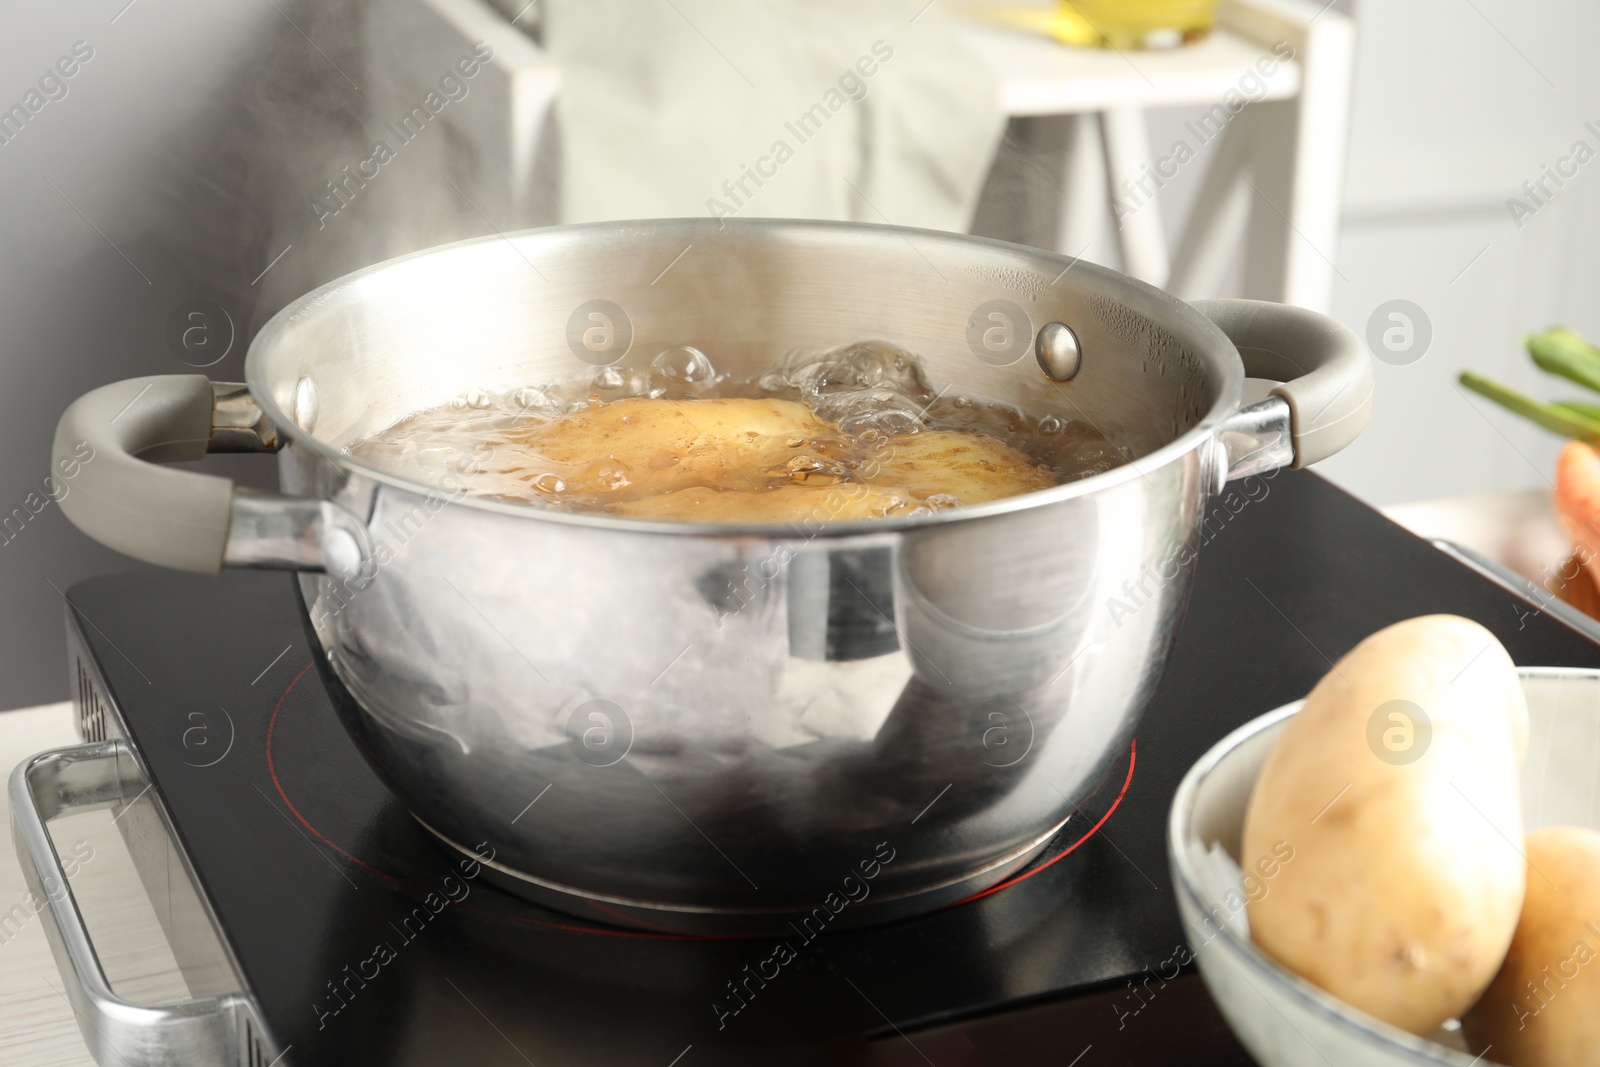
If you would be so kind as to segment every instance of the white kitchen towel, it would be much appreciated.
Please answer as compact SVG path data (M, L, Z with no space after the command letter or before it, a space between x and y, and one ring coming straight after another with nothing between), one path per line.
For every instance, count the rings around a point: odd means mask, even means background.
M1004 126L993 75L961 45L953 25L925 0L544 0L543 41L563 71L558 104L563 220L573 222L621 218L712 216L808 217L965 231Z

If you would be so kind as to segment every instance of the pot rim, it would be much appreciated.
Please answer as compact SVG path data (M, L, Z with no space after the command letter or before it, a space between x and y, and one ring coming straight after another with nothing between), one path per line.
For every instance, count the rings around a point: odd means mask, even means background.
M1078 270L1127 289L1160 314L1212 341L1195 354L1221 374L1212 406L1184 433L1145 455L1106 472L1045 489L932 514L828 522L807 530L797 523L701 523L560 510L466 494L456 495L451 504L508 516L618 532L771 540L839 539L877 534L892 534L982 520L1044 507L1114 488L1171 463L1211 439L1217 427L1240 408L1245 374L1242 360L1226 334L1194 307L1165 291L1116 270L1059 253L993 239L945 231L867 223L803 219L719 219L722 228L756 231L796 230L847 237L865 232L891 234L905 241L909 235L947 246L978 247L1032 259L1042 266ZM297 298L276 312L251 341L243 368L251 394L287 442L311 448L341 468L420 497L438 493L441 487L416 481L368 463L302 429L261 385L259 372L268 352L299 314L327 302L333 294L362 279L416 259L474 245L585 232L624 234L642 227L702 229L706 218L610 220L557 225L476 237L425 248L347 273Z

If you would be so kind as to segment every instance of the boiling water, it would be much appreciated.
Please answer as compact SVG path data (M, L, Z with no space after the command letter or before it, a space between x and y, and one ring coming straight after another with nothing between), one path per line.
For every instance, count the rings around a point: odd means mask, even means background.
M862 342L819 355L793 358L757 380L720 374L706 354L687 345L665 350L645 369L602 368L591 379L557 386L527 386L503 393L474 390L437 407L408 416L349 448L354 457L413 480L436 485L451 472L463 479L470 494L561 509L606 512L642 495L639 465L676 463L675 456L596 455L580 469L556 469L528 444L529 435L561 416L621 400L666 399L767 398L801 402L831 426L826 431L777 441L759 469L739 473L750 489L866 483L868 462L899 438L928 431L947 431L995 439L1022 454L1035 468L1039 484L1062 483L1097 474L1128 461L1129 455L1088 424L1051 414L1042 418L932 391L917 357L885 342ZM932 492L874 514L913 514L960 505L956 497Z

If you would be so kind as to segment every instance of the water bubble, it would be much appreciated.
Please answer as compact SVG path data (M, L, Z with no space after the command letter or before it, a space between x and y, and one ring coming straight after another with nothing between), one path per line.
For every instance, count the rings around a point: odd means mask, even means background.
M1066 422L1057 415L1052 414L1040 420L1038 428L1040 434L1046 436L1060 435L1065 430Z
M850 418L841 425L850 432L876 431L887 436L906 436L923 431L925 427L921 419L915 412L893 409L878 411L870 411Z
M533 414L556 414L562 406L560 400L547 389L542 387L524 386L514 391L509 398L516 409L522 412Z
M558 494L566 491L567 487L564 481L554 473L548 472L540 475L533 479L532 485L543 493Z
M614 390L622 389L627 383L627 378L621 368L609 366L600 370L593 379L593 384L597 389Z
M649 395L655 383L651 374L648 370L636 369L628 373L624 388L625 393L631 397L644 397Z
M691 346L684 345L670 348L658 354L652 362L653 367L669 380L689 384L707 381L715 377L715 369L707 355L698 349Z
M608 460L596 466L589 474L589 481L606 491L617 491L632 484L628 476L628 467L616 461Z
M932 494L925 499L926 506L936 511L949 510L963 506L959 497L947 494Z

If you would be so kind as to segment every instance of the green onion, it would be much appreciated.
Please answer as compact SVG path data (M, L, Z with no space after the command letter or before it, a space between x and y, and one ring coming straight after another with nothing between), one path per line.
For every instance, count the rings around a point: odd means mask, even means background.
M1563 328L1556 328L1526 336L1524 342L1536 365L1548 373L1560 376L1593 390L1600 391L1600 351L1573 331Z
M1543 404L1514 391L1492 380L1470 372L1462 372L1459 377L1461 385L1556 433L1600 446L1600 420L1560 405Z
M1577 401L1561 401L1553 404L1552 406L1572 413L1580 417L1600 423L1600 405Z

